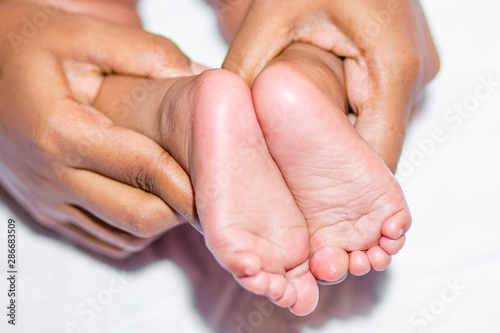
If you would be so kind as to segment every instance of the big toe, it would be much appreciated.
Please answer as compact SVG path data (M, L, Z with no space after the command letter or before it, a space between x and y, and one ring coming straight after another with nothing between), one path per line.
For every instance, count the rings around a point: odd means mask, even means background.
M325 246L314 252L310 260L310 267L311 271L318 280L328 283L339 281L344 277L348 270L349 264L349 255L342 249L335 246Z

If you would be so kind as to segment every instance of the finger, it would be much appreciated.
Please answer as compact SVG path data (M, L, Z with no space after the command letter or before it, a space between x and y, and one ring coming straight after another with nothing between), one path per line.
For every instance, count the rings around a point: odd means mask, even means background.
M45 63L50 70L41 69L39 75L32 78L34 86L46 86L46 82L51 82L43 95L36 91L31 92L38 97L39 106L48 121L37 127L31 135L40 154L46 159L59 162L70 167L89 170L157 195L196 226L198 222L194 205L193 192L189 177L173 158L162 148L149 138L133 131L117 127L101 113L89 105L82 104L74 99L66 84L61 68L53 57L43 52L37 54L39 60ZM34 64L28 63L20 73L26 75Z
M216 10L219 22L219 27L224 37L230 45L232 41L242 23L250 5L252 2L252 0L239 0L235 1L231 0L210 0L211 4Z
M197 222L193 191L189 177L179 165L166 151L153 141L145 136L134 131L114 126L109 119L91 107L69 101L68 108L77 108L71 119L61 119L59 123L60 129L57 134L62 137L61 141L67 144L62 148L66 157L65 164L71 167L93 171L104 176L143 190L156 195L192 223Z
M383 106L384 103L378 103L372 107L363 109L358 116L355 127L358 132L384 161L391 171L395 173L403 145L407 125L405 121L400 118L397 114L408 114L406 108L389 111L387 107ZM388 112L376 112L384 109Z
M106 73L116 73L148 77L166 77L192 75L191 62L173 42L163 37L146 32L141 29L114 24L100 19L81 15L65 14L62 19L72 21L67 29L60 29L60 26L53 26L57 31L59 37L56 43L52 43L53 51L63 56L72 56L79 61L95 63ZM66 41L61 44L61 40Z
M111 258L116 259L123 259L128 257L133 253L114 246L95 237L73 224L69 223L65 223L60 228L58 232L65 236L74 241L78 244L92 251Z
M62 177L72 193L68 196L76 198L72 203L83 208L91 214L110 225L131 234L123 235L112 230L122 238L126 238L127 244L142 246L144 242L137 240L135 236L143 238L150 238L185 222L184 218L178 214L162 200L156 196L133 187L85 170L72 170ZM85 213L81 208L81 212Z
M239 30L230 47L222 68L229 70L237 74L241 77L251 86L256 77L265 66L269 62L280 54L292 41L292 32L289 25L283 27L283 22L289 22L283 17L287 15L282 9L279 15L268 15L276 12L272 1L265 1L251 5L243 22Z
M346 76L346 83L349 102L353 110L357 115L355 126L357 131L379 155L390 169L395 172L402 148L409 116L412 88L397 79L397 75L392 73L386 65L367 66L364 60L346 59L344 65Z
M116 259L122 259L131 255L131 252L127 251L122 248L113 245L94 236L68 220L64 222L58 222L58 220L51 217L34 213L34 218L43 225L59 233L85 248L102 255Z
M142 250L159 237L159 235L148 238L141 238L121 230L115 228L106 221L104 221L85 209L76 205L69 205L64 208L64 210L67 216L64 220L73 224L90 235L108 244L126 251L129 252L138 252Z

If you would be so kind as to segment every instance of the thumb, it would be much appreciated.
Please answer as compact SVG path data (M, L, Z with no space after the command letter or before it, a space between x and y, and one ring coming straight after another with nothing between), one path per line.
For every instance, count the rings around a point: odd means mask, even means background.
M115 24L96 18L74 15L73 19L77 21L71 28L63 32L66 43L59 42L55 47L61 54L76 58L80 61L86 61L97 64L105 73L114 73L135 76L162 78L162 77L185 76L193 75L190 59L182 53L180 49L171 41L166 38L146 32L140 29Z
M393 100L395 96L387 96L380 94L368 104L357 108L358 115L355 125L356 130L384 161L394 174L395 173L403 145L407 124L407 116L409 113L409 107L403 104Z
M283 22L288 21L278 15L267 14L276 12L261 3L257 6L251 5L239 30L230 47L222 68L229 70L237 74L241 77L251 86L256 77L260 72L268 63L279 55L281 51L291 44L292 36L290 29L283 27ZM271 5L272 1L268 1L269 5Z
M384 161L391 170L395 173L402 149L414 93L414 83L404 71L398 70L398 66L392 64L384 58L370 57L344 60L344 69L346 81L346 91L351 108L357 115L355 126L356 130Z

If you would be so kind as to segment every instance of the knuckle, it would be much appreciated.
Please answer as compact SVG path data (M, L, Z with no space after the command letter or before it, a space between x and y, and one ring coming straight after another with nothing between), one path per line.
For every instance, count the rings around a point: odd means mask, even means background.
M165 223L164 209L160 206L165 205L165 204L159 200L154 200L156 201L146 203L145 205L141 205L141 208L136 210L130 220L130 224L128 228L133 235L140 238L145 239L153 237L164 230L162 228ZM144 246L147 246L146 242Z
M157 180L159 176L162 172L166 166L170 165L170 160L173 158L164 150L154 161L155 162L140 167L136 172L129 177L131 179L131 183L136 185L139 188L149 193L157 193Z
M135 175L131 176L131 183L138 187L146 192L150 193L153 192L154 187L155 179L154 173L151 173L147 167L141 167L137 172Z
M56 138L57 137L56 130L50 126L44 128L42 127L37 130L32 137L32 143L37 154L41 157L47 160L59 160L61 156L62 152L61 146Z

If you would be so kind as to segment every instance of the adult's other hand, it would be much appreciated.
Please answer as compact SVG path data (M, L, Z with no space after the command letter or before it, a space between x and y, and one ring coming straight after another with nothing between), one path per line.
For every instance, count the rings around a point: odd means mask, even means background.
M68 236L84 246L107 256L124 257L143 248L164 231L187 220L195 221L192 193L189 178L179 165L155 142L133 131L118 127L91 105L98 92L104 75L110 73L159 78L180 75L192 75L191 62L167 39L147 33L139 29L114 24L88 16L68 13L53 7L5 2L0 5L0 182L6 189L39 222Z
M348 98L352 111L357 115L356 130L377 152L394 172L400 155L410 113L420 102L426 85L439 71L439 59L422 8L417 0L356 0L342 1L320 0L222 0L215 3L224 26L229 26L231 31L225 31L226 37L233 40L223 67L237 73L251 85L254 79L267 63L293 42L306 42L330 51L343 58ZM242 16L246 14L240 27L238 15Z

